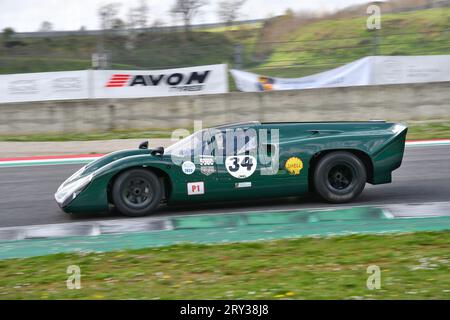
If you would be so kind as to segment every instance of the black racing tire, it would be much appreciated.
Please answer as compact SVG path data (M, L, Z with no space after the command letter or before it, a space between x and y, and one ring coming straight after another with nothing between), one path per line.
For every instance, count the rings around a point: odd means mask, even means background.
M136 217L146 216L156 211L161 201L163 189L157 176L151 171L143 169L131 169L120 174L114 181L112 189L112 200L118 211L125 216Z
M317 194L324 200L331 203L343 203L348 202L356 198L364 189L367 178L366 168L363 162L356 156L349 152L341 151L337 151L325 155L320 159L315 167L313 174L313 178L314 188Z

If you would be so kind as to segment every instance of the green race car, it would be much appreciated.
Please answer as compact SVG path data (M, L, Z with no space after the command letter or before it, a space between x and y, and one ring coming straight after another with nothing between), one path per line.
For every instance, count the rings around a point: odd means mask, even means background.
M352 200L362 192L366 183L379 184L391 182L391 172L400 166L403 158L407 128L402 124L379 121L361 122L315 122L269 123L251 122L225 125L198 131L166 148L148 149L146 143L141 144L138 149L118 151L106 155L86 165L65 181L56 192L55 198L60 207L67 213L101 212L115 209L124 215L136 217L151 214L162 204L194 203L276 197L298 196L311 191L316 193L325 201L332 203L344 203Z

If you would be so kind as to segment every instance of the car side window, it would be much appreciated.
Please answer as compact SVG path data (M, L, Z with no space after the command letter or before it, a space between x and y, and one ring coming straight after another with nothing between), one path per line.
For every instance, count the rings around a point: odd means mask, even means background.
M242 130L228 130L223 136L222 150L222 154L226 156L243 155L251 153L256 151L257 147L257 142L256 135L253 135L247 131Z
M257 148L257 140L256 136L251 137L247 136L245 138L245 143L242 147L237 150L237 155L247 155L251 153L255 153Z
M213 155L216 156L222 157L226 155L226 141L227 141L226 137L226 133L223 131L219 131L214 134L211 145L212 149Z

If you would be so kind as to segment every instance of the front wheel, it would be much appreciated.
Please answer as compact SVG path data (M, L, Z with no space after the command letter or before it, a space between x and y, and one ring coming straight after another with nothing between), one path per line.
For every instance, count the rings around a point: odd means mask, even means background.
M153 173L147 170L141 169L133 169L121 173L114 182L112 190L112 199L119 212L126 216L137 217L148 215L154 212L160 203L162 196L162 186L157 176Z
M315 189L318 195L327 202L336 203L343 203L351 201L359 195L364 189L367 177L366 169L364 163L356 156L349 152L340 151L330 153L321 158L317 164L314 171L313 180Z

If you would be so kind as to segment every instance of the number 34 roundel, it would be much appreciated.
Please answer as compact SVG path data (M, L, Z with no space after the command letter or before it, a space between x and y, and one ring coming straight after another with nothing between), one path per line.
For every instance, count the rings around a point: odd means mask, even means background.
M236 178L242 179L250 177L256 170L257 162L254 156L242 155L240 156L231 156L226 158L225 163L226 168L229 174Z

